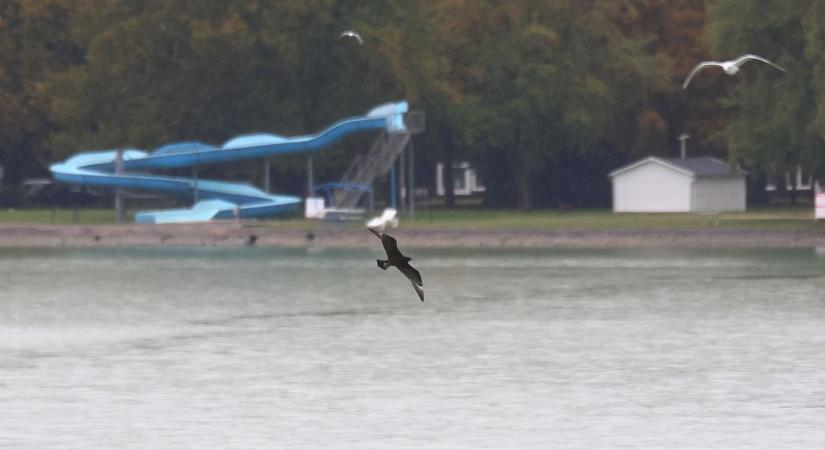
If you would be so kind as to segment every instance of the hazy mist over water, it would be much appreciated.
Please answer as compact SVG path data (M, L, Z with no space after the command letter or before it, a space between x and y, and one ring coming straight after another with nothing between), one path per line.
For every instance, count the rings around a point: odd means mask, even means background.
M0 448L146 448L702 448L825 448L825 258L810 250L603 250L445 251L405 249L423 275L427 302L421 303L407 280L395 269L383 272L374 265L380 250L170 249L0 250Z

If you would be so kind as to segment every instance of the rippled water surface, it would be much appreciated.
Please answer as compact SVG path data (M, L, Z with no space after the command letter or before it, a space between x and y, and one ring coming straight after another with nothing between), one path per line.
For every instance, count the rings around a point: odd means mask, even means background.
M825 258L812 251L732 250L726 251L654 250L439 251L409 249L424 278L427 303L419 302L411 286L395 269L383 273L375 265L376 252L243 249L0 250L0 448L50 449L267 448L825 448Z

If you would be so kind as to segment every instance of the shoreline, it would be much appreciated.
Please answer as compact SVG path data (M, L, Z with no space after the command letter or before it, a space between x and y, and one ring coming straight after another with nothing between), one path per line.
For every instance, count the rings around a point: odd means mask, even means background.
M108 247L240 247L244 246L281 247L363 248L374 244L375 237L364 229L322 226L299 229L283 229L234 222L218 223L142 225L132 224L110 225L44 225L0 224L0 248L79 248ZM472 230L399 228L389 231L407 248L474 248L497 249L542 248L806 248L825 247L825 230L811 229L725 229L713 228L660 230L646 229L613 229L591 230L568 229L526 230Z

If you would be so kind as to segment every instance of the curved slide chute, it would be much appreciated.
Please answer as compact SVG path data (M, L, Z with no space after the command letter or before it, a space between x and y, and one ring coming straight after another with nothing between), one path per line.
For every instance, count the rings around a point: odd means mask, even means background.
M150 152L133 149L122 150L122 172L116 173L117 150L111 150L79 153L62 163L52 165L50 169L56 180L73 184L160 191L182 196L193 196L196 190L199 201L187 209L137 212L136 223L166 223L207 221L217 219L266 217L293 212L300 208L301 201L299 197L269 194L249 184L155 175L148 172L152 169L164 169L258 158L280 154L319 151L347 135L366 130L386 130L390 132L405 132L404 115L408 110L407 101L380 105L363 116L344 119L313 135L286 137L269 134L257 134L238 136L218 147L199 142L184 142L167 145Z

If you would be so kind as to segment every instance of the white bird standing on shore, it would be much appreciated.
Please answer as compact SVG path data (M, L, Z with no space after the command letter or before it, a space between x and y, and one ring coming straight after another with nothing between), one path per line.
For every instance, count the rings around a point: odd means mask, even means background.
M726 74L731 75L737 74L741 65L750 60L757 60L768 64L784 72L786 71L781 67L762 57L752 54L746 54L736 59L722 62L714 61L704 61L695 66L688 76L683 85L683 89L686 89L693 76L704 68L711 66L720 66Z
M348 37L355 38L359 43L359 44L363 45L363 40L359 33L356 32L351 30L347 30L347 31L342 32L339 37L339 40L343 38Z

